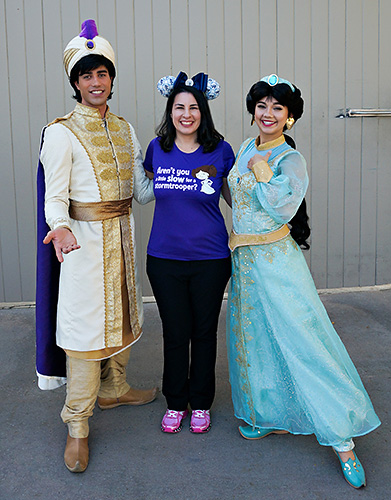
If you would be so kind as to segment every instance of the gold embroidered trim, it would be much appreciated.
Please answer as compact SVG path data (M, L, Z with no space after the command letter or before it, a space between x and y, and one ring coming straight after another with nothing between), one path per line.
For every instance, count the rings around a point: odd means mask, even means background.
M101 171L99 175L101 179L107 181L117 179L117 172L115 168L114 167L110 167L103 170Z
M121 128L115 121L109 121L108 123L108 127L110 132L119 132Z
M106 147L107 145L107 138L105 137L99 136L95 137L95 136L91 139L91 143L95 146L100 147Z
M113 137L112 140L113 144L117 146L126 146L126 142L123 138L118 136L119 137Z
M75 54L79 52L79 49L78 49L72 48L74 49L68 49L68 50L64 52L63 61L67 74L68 72L68 67L71 60L74 56Z
M241 388L246 398L246 404L249 411L251 421L255 426L256 418L253 397L248 373L248 369L251 365L248 359L248 345L253 339L248 332L251 322L249 319L254 308L250 305L251 287L254 283L249 274L255 261L250 248L241 249L233 255L233 269L237 271L232 277L232 293L231 298L232 302L232 310L238 311L238 317L233 321L232 334L235 339L235 347L237 355L236 360L238 364L242 383Z
M102 132L102 128L104 128L104 124L102 122L98 122L94 121L93 122L89 122L85 124L85 128L90 132Z
M107 151L102 151L96 156L97 160L101 163L113 163L113 155L111 152ZM106 147L107 145L107 140L106 142Z
M271 141L265 142L267 143L260 144L260 136L258 136L255 140L255 147L256 147L258 151L262 151L271 149L280 145L284 143L285 139L283 135L280 136L280 137Z
M104 268L105 290L105 314L106 318L105 337L105 347L113 347L122 345L122 330L123 318L121 289L119 275L122 255L121 248L121 239L120 222L119 218L115 218L102 221L104 245Z
M120 152L117 154L117 158L119 162L120 163L129 163L131 159L129 153L125 152Z
M119 175L121 180L130 180L132 176L132 172L128 170L122 169L120 169Z
M136 339L142 332L142 326L140 323L138 307L137 286L137 280L138 280L136 267L135 244L135 237L132 231L131 218L133 215L121 217L122 240L122 244L125 260L126 272L128 277L127 282L129 301L130 317L132 332ZM134 169L134 147L131 130L128 122L120 118L126 125L128 133L128 143L131 149L132 167L132 173ZM133 174L127 181L129 184L129 189L133 194Z
M286 255L292 248L296 251L299 251L299 247L290 235L270 245L265 245L256 246L253 250L256 254L258 258L262 258L272 264L277 254L282 252Z
M108 110L104 121L96 109L77 104L75 110L64 120L58 120L73 133L85 150L91 162L100 195L101 201L112 201L133 197L133 187L134 148L130 126L124 119L111 114ZM113 347L120 346L122 342L122 322L121 291L119 275L121 266L122 251L121 245L124 249L128 292L129 298L129 309L133 338L137 339L141 332L141 326L139 320L137 297L137 279L135 275L135 258L133 246L135 244L130 225L130 214L102 221L103 245L103 270L105 313L105 347ZM125 252L125 246L131 247ZM123 225L123 218L128 222ZM94 136L89 132L95 132Z

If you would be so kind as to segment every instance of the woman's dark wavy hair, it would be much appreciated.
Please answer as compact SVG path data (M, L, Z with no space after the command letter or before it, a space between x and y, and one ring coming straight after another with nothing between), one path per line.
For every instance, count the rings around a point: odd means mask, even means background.
M83 57L76 63L72 69L69 77L69 81L75 93L72 97L80 103L82 99L80 91L76 88L75 82L78 82L80 76L90 71L93 71L101 66L105 66L108 71L109 75L112 79L111 90L113 87L113 83L116 75L116 71L114 65L109 59L102 55L96 54L91 54ZM112 89L107 99L111 99L113 92Z
M266 82L259 81L252 86L246 97L246 104L248 112L254 117L255 107L258 102L265 97L273 97L282 105L288 107L288 115L293 117L296 121L302 116L304 108L304 102L301 96L301 91L294 85L294 93L288 84L283 83L271 86ZM289 223L291 236L302 249L309 249L311 245L306 241L309 237L311 231L308 222L309 218L307 213L306 202L304 198L296 213ZM297 148L294 141L290 136L283 134L288 145L295 149Z
M273 97L282 105L287 107L289 115L293 117L296 121L302 116L304 108L304 102L301 96L301 91L293 84L295 91L293 92L289 85L284 83L278 84L274 86L270 86L267 82L259 81L252 86L246 97L246 104L248 112L254 117L255 108L256 104L264 97Z
M200 125L197 131L197 142L203 146L203 151L206 153L212 152L217 146L220 141L225 138L215 129L208 102L205 96L201 92L194 88L189 86L181 86L174 89L168 99L165 111L161 122L156 131L157 136L160 137L160 146L164 152L168 152L172 150L176 135L176 131L171 116L174 100L179 93L186 92L191 93L196 99L201 115L201 120Z

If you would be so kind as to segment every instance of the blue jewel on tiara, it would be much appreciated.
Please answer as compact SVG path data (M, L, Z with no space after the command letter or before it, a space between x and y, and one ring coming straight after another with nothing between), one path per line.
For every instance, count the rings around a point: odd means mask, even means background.
M290 87L293 93L295 89L291 82L285 79L281 78L275 74L271 74L271 75L263 77L260 81L268 83L271 86L275 86L275 85L284 83L290 86Z

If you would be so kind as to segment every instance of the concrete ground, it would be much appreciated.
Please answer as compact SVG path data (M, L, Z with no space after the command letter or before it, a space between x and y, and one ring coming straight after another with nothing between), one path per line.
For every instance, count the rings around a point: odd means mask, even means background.
M84 474L71 474L63 465L63 452L67 431L59 416L66 389L44 392L37 388L34 364L34 308L0 309L0 379L1 393L0 416L0 500L70 500L74 499L95 500L149 499L154 500L205 500L258 499L266 500L325 499L391 499L391 454L388 447L390 439L391 289L384 290L326 294L321 297L366 386L382 424L377 430L356 440L357 451L366 471L368 484L365 489L355 490L344 481L337 458L329 448L319 446L313 436L273 435L259 441L248 441L241 438L237 430L238 422L233 415L227 367L225 341L225 301L219 327L219 347L217 367L217 394L212 410L213 427L207 435L194 435L189 432L187 420L182 432L176 435L163 434L160 430L160 421L165 409L165 401L161 393L155 402L142 407L124 407L103 411L97 408L90 422L90 465ZM143 388L160 385L162 369L162 348L161 327L155 304L145 304L144 337L134 346L127 376L133 386Z

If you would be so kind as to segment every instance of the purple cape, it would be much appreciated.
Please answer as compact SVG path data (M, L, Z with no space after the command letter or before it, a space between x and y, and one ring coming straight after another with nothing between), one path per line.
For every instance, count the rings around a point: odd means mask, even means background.
M36 369L38 374L45 376L66 377L66 358L64 350L56 345L56 328L57 308L60 268L60 264L57 259L52 244L44 245L43 240L50 228L46 223L44 210L45 188L44 170L41 161L39 161L37 175L37 259L36 282ZM43 144L44 130L41 139L41 149Z

